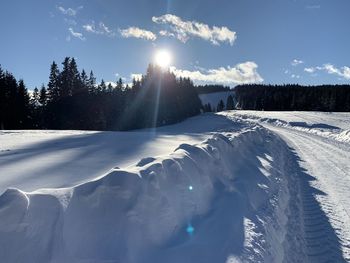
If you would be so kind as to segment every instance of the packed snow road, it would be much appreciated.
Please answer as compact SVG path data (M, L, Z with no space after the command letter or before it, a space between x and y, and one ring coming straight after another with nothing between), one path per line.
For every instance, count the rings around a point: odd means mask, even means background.
M338 136L334 136L334 129L338 133L344 133L350 129L350 113L332 113L268 112L247 112L238 112L238 115L256 122L262 123L265 127L279 135L288 144L298 157L300 165L306 171L302 172L309 177L308 181L301 189L303 208L305 237L310 261L319 262L326 258L333 262L344 260L350 261L350 150L349 137L342 137L340 141ZM304 127L295 127L295 123L304 125ZM304 128L306 127L318 127L316 128ZM330 235L333 231L335 235Z

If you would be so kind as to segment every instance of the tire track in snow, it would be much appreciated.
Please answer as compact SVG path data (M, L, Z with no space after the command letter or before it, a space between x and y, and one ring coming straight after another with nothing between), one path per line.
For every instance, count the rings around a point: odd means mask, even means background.
M302 205L304 234L309 262L342 262L346 261L350 262L350 228L349 205L350 195L349 191L350 183L350 164L349 162L350 152L336 146L329 142L324 138L289 129L265 125L271 130L282 136L296 152L296 155L300 157L299 164L306 169L300 172L300 196L302 201Z

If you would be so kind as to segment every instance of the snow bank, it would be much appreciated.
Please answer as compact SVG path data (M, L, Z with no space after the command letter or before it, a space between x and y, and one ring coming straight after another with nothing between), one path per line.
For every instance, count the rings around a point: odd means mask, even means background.
M243 115L236 111L235 117L239 117L244 119L256 122L266 123L274 125L281 127L290 128L301 131L336 140L342 142L350 143L350 129L342 129L336 126L334 126L324 123L314 123L303 121L289 121L283 120L283 112L280 113L280 118L262 117L263 112L257 115L259 116L245 112Z
M239 130L241 126L222 116L211 113L208 113L189 118L182 122L171 125L159 127L155 129L145 129L126 132L113 132L103 131L99 132L83 131L57 131L37 130L15 131L0 131L0 195L8 188L18 188L28 192L41 188L54 188L71 187L91 180L117 166L122 168L133 165L146 156L152 156L169 155L182 143L194 144L199 143L212 136L214 132L225 130Z
M252 127L239 134L227 132L216 135L202 143L196 145L182 144L170 155L162 158L144 158L136 165L125 170L115 169L95 180L72 188L58 189L44 189L33 192L26 193L16 189L8 189L0 198L0 256L2 261L7 262L150 262L154 263L161 262L224 262L255 261L280 262L288 257L285 251L287 242L289 247L295 244L298 233L293 229L293 234L288 234L288 213L291 204L296 202L293 196L296 186L285 178L286 146L280 139L261 127ZM293 251L297 258L299 251L296 245Z
M343 131L336 135L335 136L335 137L337 140L350 143L350 130L343 130Z

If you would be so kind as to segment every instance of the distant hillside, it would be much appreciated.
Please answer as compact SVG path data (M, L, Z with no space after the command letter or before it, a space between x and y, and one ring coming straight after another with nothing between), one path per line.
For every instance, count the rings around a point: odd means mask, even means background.
M228 96L231 95L235 98L234 93L234 91L230 90L227 91L215 92L204 94L199 94L199 97L202 103L202 105L205 105L209 103L212 109L215 109L216 109L221 99L224 103L224 106L226 106ZM215 111L217 110L213 110Z
M224 92L224 91L226 92L231 90L230 87L225 86L221 85L198 85L200 86L195 86L195 88L198 94L205 94L209 93Z

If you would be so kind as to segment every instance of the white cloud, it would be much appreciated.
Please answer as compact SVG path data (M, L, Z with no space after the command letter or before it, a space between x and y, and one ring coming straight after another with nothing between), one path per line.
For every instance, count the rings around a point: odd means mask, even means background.
M160 32L159 30L159 35L164 36L171 37L175 37L175 34L166 30L161 30Z
M115 36L115 32L110 29L102 22L101 22L96 26L94 21L93 21L89 24L87 24L83 25L83 28L88 32L101 35L105 35L110 37L114 37Z
M86 39L83 35L83 34L79 32L75 32L72 28L70 28L68 29L70 33L73 37L78 38L83 41L87 40ZM69 39L70 41L70 38Z
M133 37L152 41L155 41L157 37L156 36L153 32L147 30L141 29L137 27L128 27L130 28L119 30L119 31L122 37L127 38Z
M296 66L300 64L303 64L304 62L304 61L296 59L294 59L291 63L292 66Z
M304 71L310 73L314 73L316 70L316 68L312 67L308 67L310 68L304 68Z
M111 84L111 85L114 89L117 85L118 84L112 81L106 81L105 83L108 88L109 84Z
M216 69L202 70L197 70L193 71L178 69L173 66L170 70L178 77L188 77L195 82L206 83L231 84L257 83L262 82L263 78L259 74L257 71L258 65L254 62L249 61L242 63L238 64L233 67L221 67Z
M69 8L65 9L64 7L60 6L57 7L57 8L62 14L70 16L76 16L76 15L78 11L79 10L83 8L83 6L79 6L77 9Z
M137 80L141 80L143 75L139 73L132 73L134 74L130 74L130 79L133 80L133 79Z
M172 32L178 39L184 43L187 42L190 37L198 37L205 40L210 41L213 45L218 45L222 42L227 42L232 46L236 38L236 32L232 31L226 27L219 27L215 26L211 27L206 24L193 21L183 21L180 17L170 14L166 14L158 17L152 17L152 22L159 24L165 24L169 25ZM161 35L169 35L168 31L163 30Z
M350 79L350 68L346 66L344 66L339 69L334 66L331 64L326 64L324 65L324 69L327 73L332 74L334 74L346 79Z
M336 75L347 80L350 80L350 67L344 66L340 68L338 68L331 64L327 63L322 66L318 66L314 67L304 68L304 71L310 73L314 73L317 71L323 71L329 74Z

